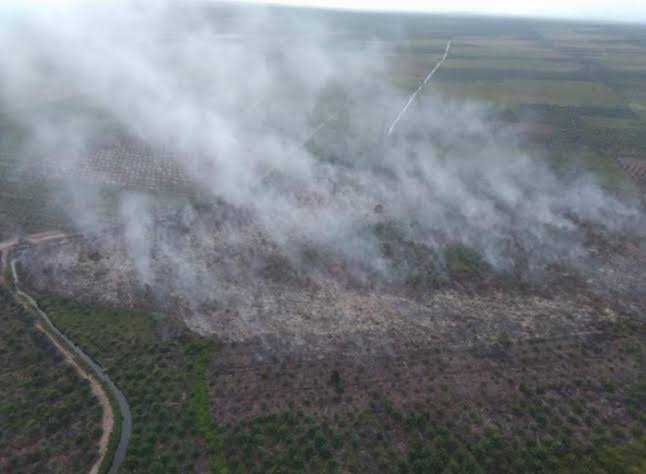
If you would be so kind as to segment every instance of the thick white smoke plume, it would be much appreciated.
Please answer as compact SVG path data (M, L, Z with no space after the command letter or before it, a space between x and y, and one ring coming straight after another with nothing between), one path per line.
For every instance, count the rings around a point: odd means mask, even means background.
M0 68L0 98L4 113L28 132L21 154L49 169L78 170L85 157L100 148L121 146L134 168L142 154L165 157L196 185L195 190L251 213L287 256L296 258L294 245L311 244L360 261L376 272L388 272L379 238L367 230L384 223L394 226L405 240L439 250L449 243L460 243L478 250L493 267L510 268L519 254L534 266L580 256L582 236L575 222L589 222L616 230L633 222L639 211L604 192L590 176L581 174L567 178L555 175L545 163L524 153L511 134L494 131L486 122L487 110L481 106L450 101L433 93L431 81L428 92L401 120L391 137L386 133L409 91L401 92L390 86L382 42L350 39L326 20L313 15L261 9L213 8L209 5L140 0L77 3L54 9L15 6L0 13L0 43L5 51ZM123 222L132 257L144 281L149 280L151 247L144 242L151 238L151 197L127 194L116 213ZM98 189L67 178L71 214L85 231L96 221Z

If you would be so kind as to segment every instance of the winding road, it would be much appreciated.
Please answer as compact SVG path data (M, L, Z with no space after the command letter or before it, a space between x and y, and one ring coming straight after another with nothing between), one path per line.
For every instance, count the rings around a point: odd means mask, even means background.
M112 432L114 425L114 418L111 406L102 387L94 378L101 380L110 391L117 402L122 418L121 429L119 443L115 451L109 473L116 473L125 458L132 429L132 419L129 405L124 395L102 368L85 352L54 325L48 316L39 306L35 299L20 288L20 282L16 267L16 259L12 259L10 265L14 291L19 298L36 311L51 333L45 332L56 347L71 364L75 366L81 377L89 379L93 390L100 402L104 410L104 428L108 428L108 435ZM0 273L4 274L7 262L7 256L11 249L18 244L21 240L15 239L10 241L0 243ZM34 234L24 239L27 242L34 244L49 240L67 238L65 234L55 233ZM107 450L107 438L100 441L100 457L91 470L91 474L97 472ZM75 354L94 374L89 374L72 359L70 352ZM60 340L50 336L53 332Z

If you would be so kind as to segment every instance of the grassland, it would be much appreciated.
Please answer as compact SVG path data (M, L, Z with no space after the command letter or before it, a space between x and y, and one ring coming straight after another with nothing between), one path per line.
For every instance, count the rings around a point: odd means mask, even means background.
M580 66L567 60L551 60L545 59L539 56L531 56L528 58L483 58L467 59L456 57L449 58L444 64L442 68L453 69L458 69L468 77L471 73L477 74L479 69L493 69L507 71L524 71L559 72L563 73L574 72L578 70Z
M45 334L36 328L33 317L14 303L11 296L4 288L0 289L0 472L14 473L41 472L88 472L98 456L98 442L101 435L101 408L87 381L79 376L54 347Z
M473 81L452 84L442 83L434 86L431 90L437 94L447 95L456 98L476 100L509 107L516 104L542 104L572 106L614 106L620 103L620 97L605 85L600 83L577 81L526 80L510 80L504 79L495 81Z
M597 129L623 129L630 128L635 129L640 126L640 122L634 119L628 118L603 117L601 116L590 116L588 117L584 117L586 124Z
M617 155L646 156L646 140L639 131L646 125L646 71L641 58L646 56L646 36L642 28L631 25L572 24L563 22L517 21L504 22L499 19L464 18L460 23L449 21L443 24L437 18L429 21L428 33L424 36L412 27L413 38L399 44L396 36L390 39L399 45L399 55L389 57L389 70L393 83L403 91L411 91L444 51L440 40L452 38L453 44L449 57L426 90L428 94L486 102L498 109L502 116L532 107L535 111L530 116L519 114L520 120L528 120L539 127L549 126L553 131L547 137L543 134L528 138L530 142L559 154L599 153L611 162ZM632 117L607 116L610 109L632 111ZM547 106L562 107L556 112L547 110ZM598 107L599 111L591 113L589 107Z

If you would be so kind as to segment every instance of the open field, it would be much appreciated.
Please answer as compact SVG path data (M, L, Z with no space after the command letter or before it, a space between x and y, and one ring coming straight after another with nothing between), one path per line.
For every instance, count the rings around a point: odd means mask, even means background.
M629 120L630 128L644 128L644 110L642 97L646 92L646 75L641 58L646 55L646 38L642 29L632 26L575 24L538 22L526 25L527 29L521 32L495 24L495 19L483 22L500 27L499 35L493 35L474 19L465 19L464 23L454 28L452 53L436 77L436 83L428 88L429 93L449 94L455 97L482 100L512 111L527 104L537 105L627 107L637 115ZM409 53L403 44L400 56L391 57L391 74L396 84L404 89L411 89L442 51L442 45L431 38L408 42ZM575 121L568 124L538 112L531 120L559 126L556 134L566 135L571 127L573 134L584 134L583 138L560 144L561 150L565 146L571 151L587 146L597 148L599 143L587 143L587 136L608 129L614 130L628 128L616 121L604 123L604 115L591 115L575 111ZM644 150L645 143L637 133L633 139L628 131L617 133L605 142L613 144L607 148L610 160L622 147ZM444 38L446 33L443 27L436 33L429 27L429 35ZM585 122L584 130L576 130L578 120ZM479 36L472 33L482 27L487 33Z
M461 59L458 57L453 57L445 63L444 68L460 70L461 73L465 75L465 80L468 80L470 73L478 74L478 70L483 69L493 70L514 71L559 72L576 72L581 66L566 59L560 61L543 59L540 57L533 59L522 58L522 59L509 58L475 59Z
M541 104L571 106L617 106L620 102L619 97L603 84L597 83L574 81L524 80L509 80L504 79L496 81L482 81L452 84L443 84L432 87L433 93L447 94L453 97L496 103L503 106L511 106L517 104Z

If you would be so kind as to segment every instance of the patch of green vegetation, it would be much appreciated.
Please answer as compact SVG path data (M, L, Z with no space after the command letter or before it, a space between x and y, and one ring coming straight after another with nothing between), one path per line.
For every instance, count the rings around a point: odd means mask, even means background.
M467 365L466 378L450 376L437 381L438 391L430 385L414 386L413 391L426 394L414 402L388 399L397 391L396 384L384 383L386 376L370 393L370 399L351 403L347 401L353 390L350 384L344 388L344 397L305 397L284 411L234 420L222 427L227 462L232 472L249 473L274 472L493 473L541 472L626 474L642 472L646 456L644 432L646 417L639 412L646 399L646 389L641 368L646 354L642 345L644 326L640 321L625 321L606 331L608 348L619 348L621 363L630 370L615 377L613 371L597 370L605 364L595 357L588 359L599 347L594 340L572 344L535 340L525 345L501 332L491 358L481 352L480 357L497 366L480 384L479 397L464 399L465 381L477 376L481 369ZM576 361L575 366L585 365L586 359L598 366L594 369L575 372L582 377L573 377L566 371L559 373L563 358ZM552 368L533 367L545 355L558 361L556 373L541 377ZM335 369L330 372L327 385L342 384L345 375ZM618 352L605 352L603 359L614 362ZM452 349L450 358L460 356Z
M629 105L634 111L640 115L643 121L646 121L646 102L631 102Z
M228 472L223 454L224 452L219 432L214 427L209 414L208 391L208 386L206 378L206 372L208 365L211 352L210 347L203 343L197 343L188 349L193 355L194 360L192 372L192 384L191 403L195 418L196 424L208 451L208 458L209 468L212 473L225 474Z
M626 118L603 117L597 116L588 116L583 118L586 124L594 128L603 129L619 129L634 128L638 127L640 123L634 119Z
M494 59L480 59L448 58L441 68L454 68L464 70L464 74L470 74L470 70L479 68L486 69L515 70L526 71L573 72L578 70L580 66L567 61L543 60L539 58L535 59L502 58Z
M410 37L404 40L389 43L388 45L400 54L411 53L418 55L422 55L426 54L431 55L435 55L437 61L437 54L442 54L446 45L447 39L442 37L422 36L424 37Z
M199 465L221 466L218 450L217 438L207 424L208 418L204 376L210 345L208 341L190 332L183 324L165 317L140 311L89 306L57 298L42 298L41 305L59 329L68 335L105 369L124 394L130 406L133 420L133 429L125 461L121 468L121 472L191 472Z
M569 153L560 153L556 152L549 155L547 158L550 162L554 170L557 174L570 173L572 169L584 170L592 175L601 186L612 189L620 190L630 194L636 191L635 185L630 178L613 157L602 153L589 152Z
M374 400L368 409L332 417L307 415L299 410L292 410L276 415L260 415L227 426L225 445L232 472L241 473L285 472L327 472L460 473L497 473L542 472L627 474L642 472L646 458L646 444L644 439L621 446L588 448L575 443L566 430L558 429L556 437L541 435L542 441L511 439L495 427L479 428L472 424L478 417L455 415L456 422L438 419L435 412L423 410L403 413L387 400ZM533 412L534 425L548 431L555 413L543 404L520 404Z
M631 51L619 52L614 52L602 51L597 54L587 55L588 59L597 61L610 69L615 73L620 75L623 73L646 73L646 65L639 59L646 54L646 48L642 48Z
M443 94L464 99L474 99L506 106L516 104L539 104L609 106L613 106L622 103L622 98L607 86L599 82L555 80L533 80L521 79L515 80L479 81L455 83L436 83L429 85L429 89L435 93Z
M67 363L45 334L36 328L34 318L21 307L14 303L11 296L4 288L0 288L0 451L0 472L87 472L98 457L98 442L102 432L101 427L102 411L99 403L86 380L80 377L74 368Z
M447 270L453 274L471 274L478 273L485 270L487 268L487 264L481 254L474 249L460 244L449 244L444 251L444 260Z
M0 176L0 219L3 223L3 227L0 231L0 236L14 227L25 233L39 232L51 229L59 229L63 230L69 227L69 220L61 208L57 208L54 204L50 192L54 190L29 178L21 179L11 179L11 172L8 171L6 175Z
M108 398L113 411L114 418L112 431L108 443L105 456L99 470L99 474L107 474L111 468L114 460L114 456L120 442L123 420L118 403L110 389L102 381L101 383Z
M646 123L646 87L643 82L638 83L630 83L626 84L624 83L620 84L629 106L641 119L642 123Z
M224 443L228 462L232 472L237 473L296 472L339 472L339 465L335 458L337 451L343 447L341 437L328 424L299 412L290 411L280 415L261 415L229 426L225 433Z
M515 40L507 38L499 38L488 40L488 41L481 38L466 39L456 38L453 43L451 54L451 58L466 59L497 59L501 58L508 59L526 59L530 57L552 60L564 59L564 55L558 51L544 46L534 41L519 40Z
M602 465L608 472L620 472L639 473L646 472L646 437L642 437L640 440L621 446L606 449L602 451L599 457Z
M597 31L577 28L575 25L568 25L568 28L561 25L553 24L555 25L540 26L536 29L542 33L544 37L556 42L575 42L604 44L605 41L616 39L617 35L609 31Z
M338 370L334 369L331 373L329 384L333 386L334 387L337 394L338 395L340 395L343 391L343 382L340 374Z
M374 224L371 229L375 236L384 241L405 241L405 236L402 229L403 224L399 222L390 220L388 221L381 221Z

